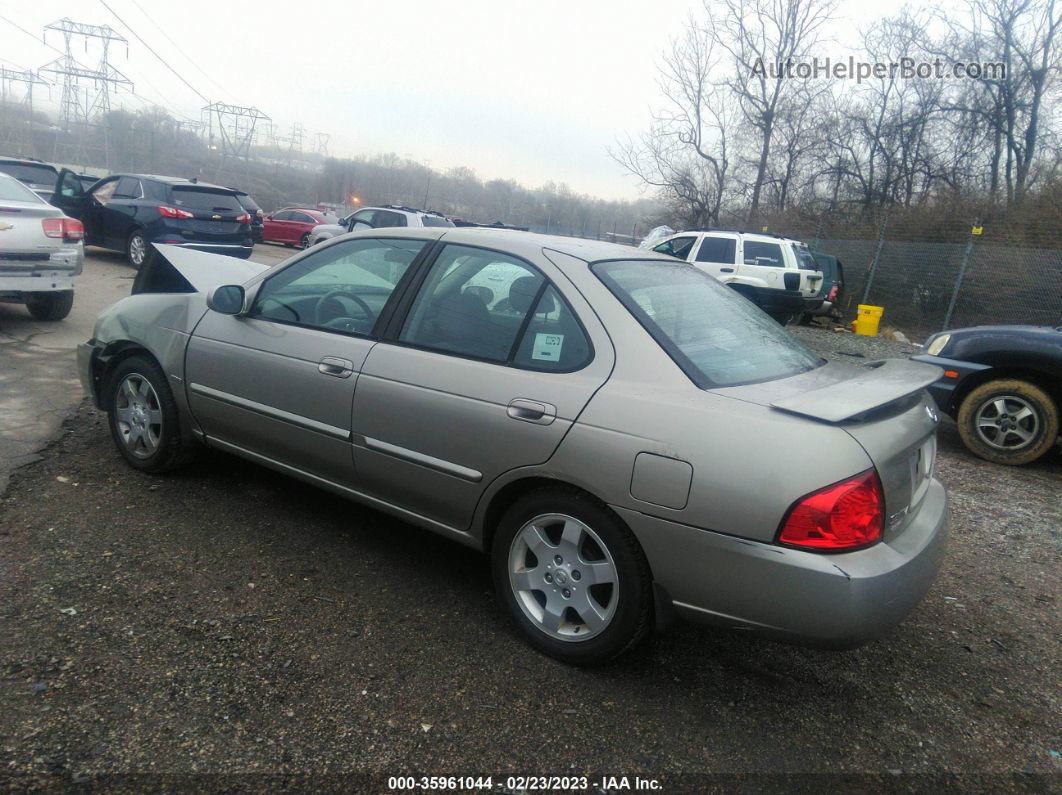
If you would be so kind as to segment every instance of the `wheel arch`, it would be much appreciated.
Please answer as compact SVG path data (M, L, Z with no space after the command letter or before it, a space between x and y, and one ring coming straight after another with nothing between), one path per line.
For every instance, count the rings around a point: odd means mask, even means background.
M122 362L136 355L142 355L150 359L162 369L162 365L149 349L139 343L129 340L119 340L108 343L94 360L94 369L93 376L96 386L97 406L104 411L108 410L108 397L104 393L103 387L114 371Z
M1062 379L1049 372L1033 368L1016 368L992 367L969 375L958 384L953 392L947 413L953 418L957 417L963 402L972 391L986 383L997 380L1015 379L1028 381L1044 390L1051 398L1058 409L1062 412Z

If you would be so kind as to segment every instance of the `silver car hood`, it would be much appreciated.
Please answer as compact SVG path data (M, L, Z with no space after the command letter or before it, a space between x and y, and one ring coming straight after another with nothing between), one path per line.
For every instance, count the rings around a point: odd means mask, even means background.
M711 390L716 393L770 407L782 411L832 423L860 417L873 410L917 393L938 379L944 372L938 367L904 359L891 359L868 362L862 366L831 361L822 367L793 377L763 383Z
M157 250L192 286L197 292L205 294L215 287L230 284L243 284L270 267L262 264L229 256L199 251L194 249L176 245L164 244L154 244Z

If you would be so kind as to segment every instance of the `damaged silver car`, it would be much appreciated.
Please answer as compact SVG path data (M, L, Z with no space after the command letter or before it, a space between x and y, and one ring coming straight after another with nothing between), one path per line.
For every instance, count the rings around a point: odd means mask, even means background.
M384 511L488 553L500 602L532 646L571 663L596 663L621 654L673 614L801 643L850 648L886 633L922 598L940 568L948 509L944 489L933 476L937 416L923 389L940 375L940 368L902 360L858 364L826 363L739 295L686 262L613 244L488 229L391 229L344 234L270 268L162 244L154 267L139 274L134 293L103 312L78 357L83 384L107 415L117 449L134 468L155 473L179 466L201 445L235 454Z

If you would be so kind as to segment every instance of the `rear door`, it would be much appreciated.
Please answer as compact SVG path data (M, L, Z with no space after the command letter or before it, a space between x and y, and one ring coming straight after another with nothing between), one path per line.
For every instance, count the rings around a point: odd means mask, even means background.
M786 289L784 275L786 270L783 250L780 241L755 239L745 237L740 244L738 272L740 276L769 288L782 290ZM798 274L796 287L801 283Z
M143 226L158 217L153 207L152 217L148 216L143 200L143 188L139 179L131 176L122 176L116 181L114 190L109 199L96 211L100 214L103 245L116 250L124 249L128 238L134 228Z
M494 479L510 469L547 461L592 395L606 381L613 362L611 345L587 308L583 322L543 271L554 270L548 262L534 264L502 252L451 244L444 247L427 270L402 323L371 351L362 369L354 404L355 459L360 481L371 494L452 528L466 529L481 493ZM599 345L593 345L587 327L593 328ZM572 301L582 301L573 290Z
M699 269L725 282L730 281L735 278L737 265L737 237L733 235L705 235L693 253L692 261L696 263Z
M265 279L256 292L250 313L240 317L208 311L194 332L187 349L186 380L190 407L212 444L350 488L356 481L350 440L352 402L366 356L376 343L377 324L382 321L416 257L430 244L424 239L352 239L309 253Z

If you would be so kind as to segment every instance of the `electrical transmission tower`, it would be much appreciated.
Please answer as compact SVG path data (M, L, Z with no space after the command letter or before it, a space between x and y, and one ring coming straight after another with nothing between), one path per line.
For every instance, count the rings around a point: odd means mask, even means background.
M328 146L330 139L329 133L317 132L315 136L313 153L326 159L329 157Z
M75 22L66 17L43 27L45 40L49 31L59 32L64 38L64 54L38 69L38 74L46 72L54 75L57 81L61 80L60 126L64 134L72 140L72 147L65 157L74 162L86 165L89 126L92 120L111 111L111 92L125 85L131 92L134 84L110 63L110 45L114 42L125 45L128 57L128 40L108 26L99 26ZM80 63L73 55L74 40L83 40L84 50L88 54L90 40L97 40L100 56L97 67L93 68ZM109 147L105 128L103 139L104 165L110 167ZM59 137L55 144L58 151ZM60 159L57 151L54 159Z
M30 70L20 71L0 66L0 151L27 156L36 154L32 135L33 113L33 89L35 85L51 86L48 82L43 80ZM24 84L24 89L20 98L16 95L15 84Z
M214 150L220 150L221 160L218 171L219 176L228 169L242 161L245 165L249 162L251 146L255 139L255 132L259 123L267 123L271 121L269 117L256 108L230 105L225 103L216 102L203 107L203 113L207 116L206 126L208 137L208 146Z

